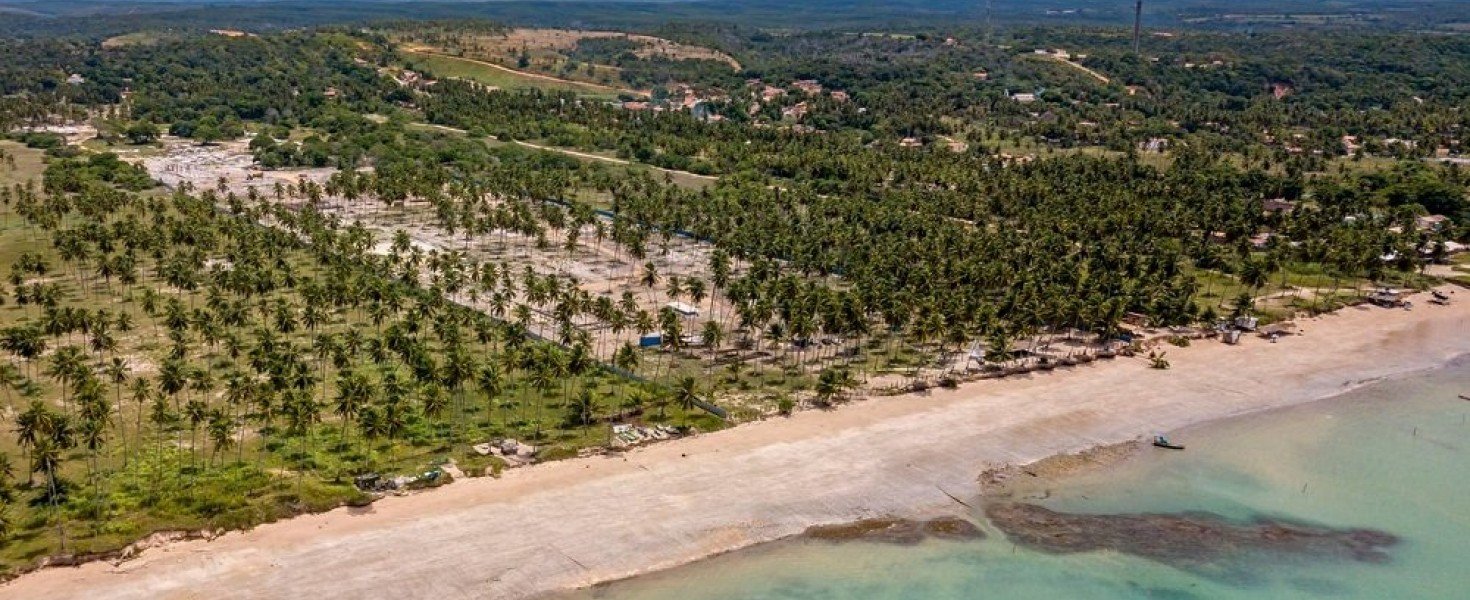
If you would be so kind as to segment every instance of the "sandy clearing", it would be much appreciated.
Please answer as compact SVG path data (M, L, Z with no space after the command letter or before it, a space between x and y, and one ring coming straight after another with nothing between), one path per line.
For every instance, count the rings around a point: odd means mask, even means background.
M739 62L731 56L715 49L685 44L658 37L614 31L599 31L516 28L504 37L498 48L492 47L492 51L513 52L525 47L561 51L573 50L581 40L595 38L615 38L626 39L644 45L633 54L646 59L655 56L662 56L675 60L712 60L726 63L736 70L742 69Z
M632 161L553 146L544 145L520 140L511 140L512 143L531 149L557 153L578 158L603 162L624 166L642 166L654 171L668 174L688 177L711 182L720 180L719 176L697 174L689 171L684 171L660 167L646 163ZM417 125L446 132L460 134L468 134L468 130L443 125L428 123L418 123ZM498 140L496 136L487 136L491 139Z
M690 177L707 181L718 181L718 176L696 174L692 172L669 169L643 163L636 163L623 159L588 153L579 151L516 140L513 142L522 146L539 150L561 153L570 156L622 165L641 165L656 171Z
M1104 84L1110 83L1110 78L1090 68L1084 66L1079 63L1049 53L1048 56L1061 63L1079 70L1092 77Z
M632 53L640 58L664 57L673 60L712 60L725 63L738 72L742 67L740 63L730 55L711 48L679 43L664 38L614 31L593 31L583 30L516 28L503 34L470 36L468 43L462 39L459 45L472 45L479 54L513 60L523 49L535 52L552 52L562 58L577 47L579 42L585 39L624 39L642 45ZM607 65L598 65L605 68L617 68Z
M522 71L487 61L446 54L434 50L426 46L404 46L401 51L411 54L418 54L463 61L487 67L518 76L573 86L584 87L617 93L623 93L642 96L647 96L648 92L593 83L560 78L528 71Z
M809 525L891 514L915 516L948 510L954 500L978 494L977 475L990 466L1027 462L1206 421L1326 397L1373 380L1441 364L1470 350L1470 303L1430 306L1420 297L1412 311L1353 307L1335 315L1300 322L1303 333L1272 344L1253 337L1237 348L1208 342L1170 351L1173 370L1151 370L1139 359L1084 366L1048 375L977 383L958 390L871 400L829 412L811 412L641 449L624 456L572 460L511 472L503 478L460 481L434 492L382 501L367 509L340 509L202 541L167 544L120 565L102 563L40 571L0 587L2 598L350 598L381 596L385 589L402 598L517 598L671 567L715 553L798 533Z

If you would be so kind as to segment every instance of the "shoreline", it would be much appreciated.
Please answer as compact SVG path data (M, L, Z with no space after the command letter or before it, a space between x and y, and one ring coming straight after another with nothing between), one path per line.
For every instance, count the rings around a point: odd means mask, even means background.
M979 477L979 503L1027 500L1029 495L1045 492L1049 487L1063 483L1070 478L1107 471L1138 459L1146 452L1156 451L1146 435L1135 439L1108 444L1102 444L1075 452L1052 455L1029 463L1004 465L982 472ZM1440 363L1383 376L1350 382L1341 389L1320 397L1192 423L1169 433L1186 441L1192 433L1237 419L1262 417L1333 401L1362 388L1408 378L1446 368L1455 363L1470 360L1470 351L1450 357Z
M1253 337L1239 348L1205 341L1170 351L1172 370L1153 370L1142 358L1067 368L1058 373L978 382L950 390L869 399L831 411L810 411L610 456L569 460L511 472L502 478L460 481L429 493L384 499L368 507L308 515L202 541L177 542L146 550L130 561L42 569L0 586L0 598L268 598L286 594L327 598L361 597L391 587L407 597L465 598L541 596L632 577L802 533L810 527L881 517L919 517L980 495L982 472L1133 440L1159 430L1170 431L1235 416L1325 399L1373 381L1445 364L1470 350L1470 304L1430 305L1417 298L1414 311L1354 307L1301 322L1303 332L1271 345Z

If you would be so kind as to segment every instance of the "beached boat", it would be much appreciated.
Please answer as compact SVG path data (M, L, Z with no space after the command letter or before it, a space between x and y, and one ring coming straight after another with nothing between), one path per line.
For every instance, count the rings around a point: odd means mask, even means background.
M1172 443L1164 436L1158 434L1153 441L1153 446L1166 449L1177 450L1184 450L1186 446Z

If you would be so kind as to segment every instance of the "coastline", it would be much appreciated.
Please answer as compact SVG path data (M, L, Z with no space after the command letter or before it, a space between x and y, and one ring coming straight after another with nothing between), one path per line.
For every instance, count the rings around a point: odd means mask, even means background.
M1378 379L1441 365L1470 349L1470 305L1432 306L1418 298L1412 311L1354 307L1301 323L1303 333L1272 345L1253 337L1239 348L1206 342L1170 351L1171 371L1152 370L1142 358L1061 369L1055 374L978 382L956 389L873 399L831 411L803 413L612 456L563 461L509 473L500 480L478 479L455 483L430 493L385 499L369 507L309 515L203 541L180 542L149 549L130 561L40 570L0 587L2 598L265 598L285 595L348 599L394 588L397 596L449 598L528 597L630 577L800 533L809 527L886 516L916 517L941 511L981 492L976 479L983 471L1116 444L1149 434L1329 397Z
M1079 451L1052 455L1029 463L1009 464L987 470L979 475L980 494L978 499L982 504L988 502L1028 501L1049 496L1050 488L1076 478L1109 472L1141 458L1148 452L1159 452L1145 435L1135 439L1085 448ZM1305 409L1322 402L1329 402L1362 388L1409 378L1443 369L1470 358L1470 351L1449 357L1441 363L1346 384L1342 389L1323 397L1268 407L1235 415L1199 421L1169 432L1170 437L1183 442L1192 439L1194 434L1239 418L1268 418L1273 414Z

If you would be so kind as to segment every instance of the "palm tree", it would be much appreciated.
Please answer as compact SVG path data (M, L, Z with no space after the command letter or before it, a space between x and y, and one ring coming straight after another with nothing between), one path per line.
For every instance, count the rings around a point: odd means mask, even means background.
M708 320L703 326L701 332L702 341L709 350L709 361L706 365L706 375L713 365L720 346L724 340L724 333L722 328L719 323L713 320Z
M209 409L207 404L202 400L195 398L190 400L186 403L184 413L190 425L191 435L190 455L191 457L190 463L192 468L193 467L198 448L197 435L199 426L207 421L209 414Z
M208 436L212 445L211 460L222 451L226 451L234 442L233 434L234 424L232 420L224 410L215 409L210 412L207 428Z
M666 409L673 401L673 395L666 393L653 393L649 401L658 409L659 413L658 417L661 421L666 418Z
M422 384L419 391L420 401L423 408L424 414L432 418L436 418L440 417L447 406L448 400L443 387L437 383L433 382Z
M59 416L54 413L39 399L33 399L27 410L16 416L16 439L23 452L23 456L28 457L33 449L52 431ZM27 486L32 482L30 475L36 471L32 470L28 474Z
M674 399L686 413L686 421L689 413L693 410L695 403L699 400L697 383L694 377L687 376L680 379L674 389Z
M573 422L581 425L585 434L587 429L594 420L596 409L596 403L591 389L584 387L574 396L568 410Z
M476 378L476 384L484 397L486 405L486 413L487 423L493 423L493 412L496 402L496 398L503 393L503 380L498 366L494 362L489 362L480 368Z
M15 409L11 393L15 389L25 380L19 369L9 362L4 362L0 364L0 393L4 394L7 403L11 409Z
M332 411L341 419L341 426L344 443L348 438L348 426L371 400L375 393L371 383L364 374L354 371L339 373L338 377L336 401Z
M47 483L46 494L47 500L54 514L58 509L58 504L60 493L57 475L63 461L62 448L54 441L48 437L40 439L32 450L31 455L32 466L30 472L43 474ZM65 520L58 515L52 518L57 524L59 543L60 547L64 550L66 541L65 530Z
M1251 299L1248 304L1254 306L1254 296L1258 295L1259 289L1269 281L1269 267L1266 262L1254 259L1249 259L1243 262L1240 274L1241 282L1249 288L1249 292L1243 292L1244 296Z
M57 381L61 386L61 399L63 407L68 407L67 383L78 380L85 371L85 356L82 350L74 346L65 346L56 350L51 356L48 368L44 374Z
M661 279L657 266L651 261L645 263L639 280L640 284L649 289L649 297L650 301L655 301L653 293Z
M842 395L844 391L854 385L850 373L845 369L827 368L820 373L816 388L818 403L823 406L830 406L833 399Z
M464 383L474 378L478 367L476 362L462 347L455 345L447 351L444 364L440 374L440 381L454 392L456 409L453 422L457 424L463 415L462 403Z
M8 454L0 451L0 498L9 498L10 489L15 472L15 468Z

